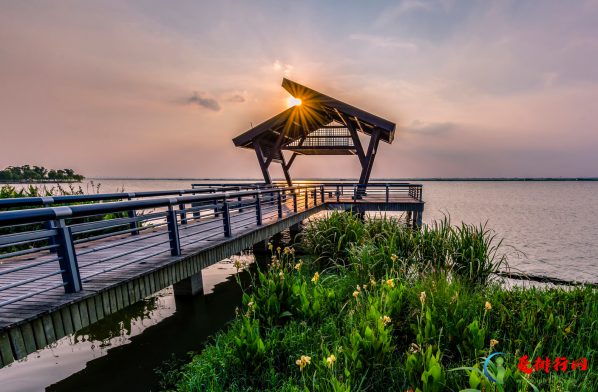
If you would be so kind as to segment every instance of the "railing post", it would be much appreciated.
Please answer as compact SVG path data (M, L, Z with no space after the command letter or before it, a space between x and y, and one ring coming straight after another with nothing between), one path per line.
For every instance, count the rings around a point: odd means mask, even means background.
M193 213L193 217L200 217L201 215L201 211L194 211ZM201 206L201 203L191 203L191 207L193 208ZM195 191L192 195L196 195Z
M294 213L297 213L298 211L298 207L297 194L294 190L292 194L293 196L293 207Z
M389 201L389 184L386 184L386 203L390 202Z
M260 196L260 192L259 190L256 196L256 217L257 225L260 226L262 225L262 212Z
M228 202L226 198L225 198L223 204L224 202L223 210L223 214L224 236L227 237L231 237L232 235L232 231L230 217L230 207Z
M239 210L238 208L239 213L243 212L244 211L243 206L242 200L242 196L239 196L237 199L238 202L240 202L239 205Z
M177 203L177 198L170 198L171 203L168 207L167 224L168 229L169 233L169 237L171 250L171 256L179 256L181 253L180 242L178 228L176 213L175 209L173 208L173 204Z
M354 190L353 194L354 192L353 199L354 203L356 203L357 197L357 187L358 186L354 185Z
M42 197L43 207L47 209L50 205L54 203L54 199L51 197ZM49 230L55 228L55 221L51 220L52 221L45 221L44 224L44 229ZM56 245L56 242L53 236L52 236L48 238L48 245ZM57 252L56 248L51 248L53 249L49 249L50 253L55 253Z
M59 263L60 269L63 270L62 275L63 282L68 284L64 286L66 293L75 293L81 291L82 286L73 239L71 228L66 226L65 218L70 217L72 211L67 207L59 207L54 209L57 219L55 222L55 228L57 232L55 239L56 244L60 245L57 249L57 254L60 258Z
M336 197L337 195L337 203L340 203L340 188L337 184Z
M135 210L131 210L126 212L129 218L136 218L136 212ZM135 222L131 222L129 225L130 229L136 229L138 226L136 220ZM128 193L128 201L130 201L135 197L135 193ZM131 235L138 235L139 231L136 230L131 232Z
M325 192L324 185L323 185L320 187L321 191L321 203L324 203L325 201Z
M187 224L186 215L186 213L184 212L182 213L181 214L181 224ZM179 210L185 210L185 204L183 203L184 204L179 204ZM179 195L182 196L184 192L180 190Z
M278 190L278 195L277 199L278 205L278 216L279 218L283 218L282 200L282 191L280 190Z
M220 216L221 215L217 212L219 212L219 208L218 207L214 208L214 213L215 213L214 217L216 217L216 218ZM214 205L217 205L218 203L218 199L214 199L213 202ZM210 192L215 194L216 192L215 190L214 192Z
M309 193L307 188L305 188L305 210L309 209L308 208L309 198Z
M421 187L419 187L419 201L422 202L422 198L423 188Z

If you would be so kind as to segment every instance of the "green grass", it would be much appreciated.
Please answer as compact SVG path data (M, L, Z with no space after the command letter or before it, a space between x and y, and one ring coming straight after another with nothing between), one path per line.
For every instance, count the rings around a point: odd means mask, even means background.
M230 329L215 335L212 342L188 364L168 372L162 385L164 389L187 391L394 391L420 390L424 392L471 390L500 391L593 391L598 390L598 376L595 358L598 341L598 291L589 287L506 289L491 273L505 267L508 260L499 242L486 227L467 226L452 227L448 218L414 232L395 220L387 218L363 222L348 214L334 213L328 217L314 221L306 230L302 246L305 255L275 250L270 268L257 274ZM524 354L532 359L564 357L570 360L587 357L588 370L535 372L530 377L517 370L516 363ZM462 367L481 369L485 358L498 351L504 352L504 385L497 387L475 370L454 370Z

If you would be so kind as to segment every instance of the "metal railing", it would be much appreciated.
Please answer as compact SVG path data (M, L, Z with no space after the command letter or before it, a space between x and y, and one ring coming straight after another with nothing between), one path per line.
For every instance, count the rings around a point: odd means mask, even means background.
M324 200L324 185L310 185L281 188L271 188L241 191L102 203L28 209L0 212L0 227L42 227L34 224L44 223L45 228L0 236L0 257L0 308L63 286L66 293L76 293L97 276L135 264L144 263L147 259L168 253L173 256L181 256L181 250L199 242L232 236L234 232L254 225L259 226L322 204ZM136 213L150 210L150 213Z

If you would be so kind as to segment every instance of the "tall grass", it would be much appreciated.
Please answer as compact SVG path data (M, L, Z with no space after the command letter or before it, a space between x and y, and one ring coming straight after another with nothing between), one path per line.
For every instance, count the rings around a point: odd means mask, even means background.
M387 218L362 222L352 215L332 214L311 224L306 230L302 247L309 254L301 256L289 250L273 250L272 263L267 271L259 271L243 299L244 306L228 331L216 334L210 344L179 370L171 370L163 385L164 389L184 391L426 391L533 391L598 391L598 367L595 360L598 340L598 290L590 287L507 289L487 275L507 261L501 250L501 244L484 225L452 227L448 218L416 231L410 230L399 221ZM565 357L571 360L587 358L587 370L526 374L517 370L517 360L525 354L532 358ZM503 389L498 389L480 370L486 357L498 351L505 353Z

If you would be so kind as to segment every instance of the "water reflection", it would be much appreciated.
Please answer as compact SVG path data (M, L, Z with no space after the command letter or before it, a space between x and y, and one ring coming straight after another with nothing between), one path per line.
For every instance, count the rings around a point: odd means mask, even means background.
M270 257L266 254L255 254L255 261L253 253L245 253L218 263L203 271L204 295L188 298L174 297L171 286L138 303L121 310L88 327L53 344L48 348L35 353L0 370L0 391L5 392L28 391L118 391L157 390L159 378L153 371L174 354L178 358L187 360L189 351L199 352L211 336L226 327L235 316L235 308L241 305L242 292L235 278L236 269L233 264L236 259L249 265L249 273L254 273L258 265L264 269ZM272 242L277 246L284 246L290 242L290 234L286 231L272 238ZM245 288L251 283L248 272L240 272L240 277Z

